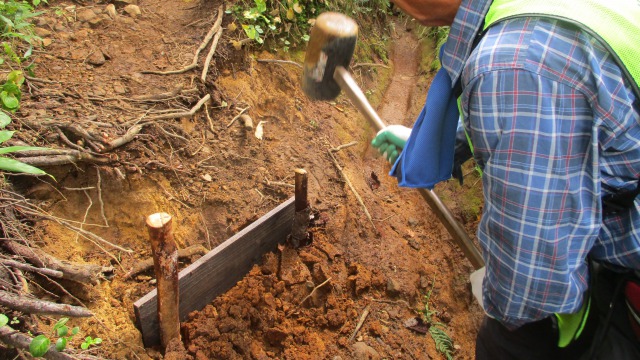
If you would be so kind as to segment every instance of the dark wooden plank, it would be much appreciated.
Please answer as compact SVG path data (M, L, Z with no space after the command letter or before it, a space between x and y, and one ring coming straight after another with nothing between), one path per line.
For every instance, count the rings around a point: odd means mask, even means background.
M195 310L201 310L215 298L232 287L247 274L254 264L258 263L263 255L268 252L276 249L278 243L283 243L290 232L295 211L294 206L294 196L284 203L275 208L183 270L179 274L180 314L180 320L184 321L189 313ZM153 290L134 303L134 310L136 318L136 324L142 335L145 348L160 345L159 328L157 313L157 290Z

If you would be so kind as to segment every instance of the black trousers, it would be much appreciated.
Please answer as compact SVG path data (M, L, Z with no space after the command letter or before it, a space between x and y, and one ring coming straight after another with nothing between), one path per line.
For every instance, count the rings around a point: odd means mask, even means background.
M496 320L485 316L476 340L476 360L507 360L511 359L524 360L561 360L581 359L588 350L595 333L597 317L590 318L581 336L566 348L557 347L558 333L554 323L551 318L527 324L513 331L509 330Z
M597 267L593 272L592 294L591 292L592 305L586 325L580 337L566 348L557 348L558 334L554 321L550 318L527 324L515 330L511 331L492 318L485 317L479 331L476 341L476 360L507 360L511 359L536 360L553 360L557 359L568 360L576 359L583 360L640 360L640 342L632 333L624 297L620 291L620 287L625 280L620 274L603 267Z

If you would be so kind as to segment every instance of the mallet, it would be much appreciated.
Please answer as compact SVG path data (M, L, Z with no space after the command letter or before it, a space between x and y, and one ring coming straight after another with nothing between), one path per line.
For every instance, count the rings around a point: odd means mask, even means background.
M302 83L302 87L307 96L314 100L330 100L336 98L342 89L358 109L377 130L383 129L386 125L379 117L347 70L354 52L358 31L358 27L354 20L342 14L333 12L326 12L319 15L311 32L306 54ZM441 201L433 191L426 189L419 189L420 193L438 217L462 251L476 269L484 266L484 262L477 248L468 236L465 230L455 219L449 210Z

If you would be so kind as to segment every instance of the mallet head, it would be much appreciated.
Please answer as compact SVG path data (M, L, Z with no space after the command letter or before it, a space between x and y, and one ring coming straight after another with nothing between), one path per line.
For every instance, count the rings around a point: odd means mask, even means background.
M302 83L303 90L308 97L315 100L330 100L336 98L340 92L340 87L333 78L336 66L348 67L354 52L358 31L358 27L354 20L343 14L332 12L326 12L319 15L311 32L304 64Z

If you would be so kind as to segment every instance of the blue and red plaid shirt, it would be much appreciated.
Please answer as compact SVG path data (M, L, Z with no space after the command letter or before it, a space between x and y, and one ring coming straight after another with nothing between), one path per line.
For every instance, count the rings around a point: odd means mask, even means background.
M504 21L492 26L472 52L472 40L481 28L490 0L463 0L445 45L442 63L454 82L460 77L463 90L461 105L465 126L471 137L477 163L482 167L485 205L478 233L487 269L483 285L483 299L487 313L512 328L558 313L574 313L580 309L589 280L586 258L588 254L599 260L629 268L640 269L640 205L615 215L603 216L601 196L615 190L636 188L640 174L640 105L611 55L598 41L580 29L552 19L520 18Z

